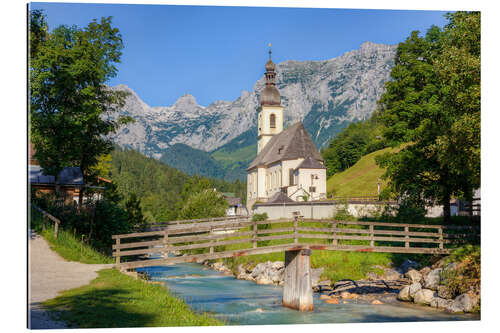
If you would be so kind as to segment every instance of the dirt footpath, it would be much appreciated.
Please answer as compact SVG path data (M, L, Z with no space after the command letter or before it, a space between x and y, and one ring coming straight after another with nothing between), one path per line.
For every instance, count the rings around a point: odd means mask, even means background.
M89 284L94 279L98 276L97 271L105 268L109 268L113 266L112 264L83 264L76 262L70 262L66 261L56 253L52 251L46 241L40 235L30 235L29 246L29 284L28 288L29 306L29 328L35 329L48 328L65 328L64 323L51 320L45 311L40 307L40 303L46 300L56 297L62 291L75 288Z

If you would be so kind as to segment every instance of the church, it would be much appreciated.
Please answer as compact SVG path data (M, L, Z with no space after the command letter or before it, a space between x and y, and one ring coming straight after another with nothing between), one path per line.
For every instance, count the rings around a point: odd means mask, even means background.
M276 74L275 65L271 59L271 51L269 51L269 60L265 66L265 74L266 84L260 95L260 106L257 110L258 114L258 137L257 157L252 161L247 169L247 206L250 210L255 202L285 202L318 200L326 198L326 169L324 165L324 161L301 121L284 129L284 109L281 105L281 97L275 83Z

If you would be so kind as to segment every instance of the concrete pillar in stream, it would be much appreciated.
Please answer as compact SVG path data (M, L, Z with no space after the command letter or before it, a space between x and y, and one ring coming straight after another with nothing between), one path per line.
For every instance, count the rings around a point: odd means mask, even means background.
M285 271L283 299L283 306L286 307L302 311L313 311L313 300L311 274L310 261L311 249L300 249L302 250L285 251Z

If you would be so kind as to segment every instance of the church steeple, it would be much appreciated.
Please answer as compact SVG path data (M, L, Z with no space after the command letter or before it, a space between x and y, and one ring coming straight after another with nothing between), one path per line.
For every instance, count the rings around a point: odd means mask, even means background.
M268 105L275 105L280 106L280 94L278 90L275 85L275 79L276 75L275 70L275 65L272 61L271 56L272 53L271 48L271 44L269 44L269 59L265 66L266 73L265 71L266 84L264 89L261 94L260 101L261 106Z
M269 44L269 59L265 66L265 74L266 84L260 95L260 106L258 116L258 154L260 152L271 138L273 136L279 133L283 130L283 108L281 104L280 94L275 84L276 73L275 70L276 67L271 58L272 51L271 50L271 44Z

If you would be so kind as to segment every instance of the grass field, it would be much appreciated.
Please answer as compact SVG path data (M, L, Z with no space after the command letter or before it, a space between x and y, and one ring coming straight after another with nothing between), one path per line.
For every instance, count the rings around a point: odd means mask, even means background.
M384 148L386 149L379 150L364 156L353 166L341 172L334 175L327 180L327 193L332 194L337 197L375 196L378 195L377 190L377 186L378 180L385 171L376 165L375 161L375 157L383 154L387 152L392 152L395 150L391 148ZM386 182L382 181L381 190L385 187Z
M158 285L146 283L123 274L115 269L106 269L98 272L99 276L88 285L63 292L59 297L43 302L44 308L48 310L52 316L69 324L73 327L84 328L148 327L181 326L209 326L222 325L223 323L205 314L199 314L194 312L182 301L171 295L165 287Z

